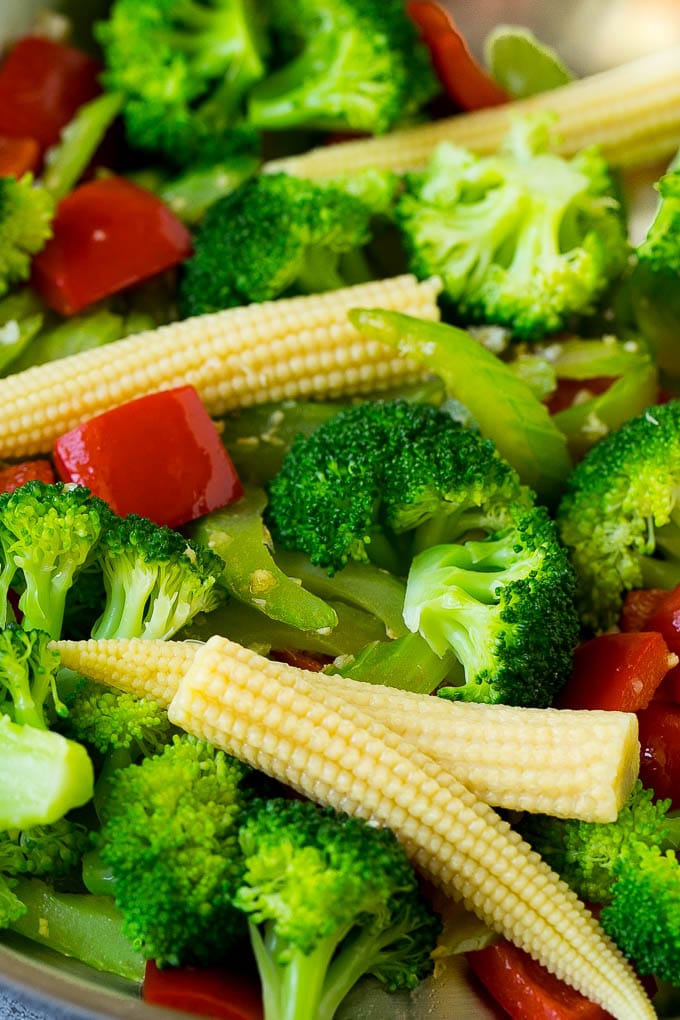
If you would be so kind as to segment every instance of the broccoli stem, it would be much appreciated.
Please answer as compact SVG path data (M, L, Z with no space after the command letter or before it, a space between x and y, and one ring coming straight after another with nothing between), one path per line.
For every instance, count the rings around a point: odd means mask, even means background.
M296 279L296 289L302 293L311 294L320 293L339 289L345 286L345 281L340 273L338 264L339 260L338 253L324 246L311 247L306 250L304 260Z
M319 1010L324 983L332 957L339 940L337 932L320 939L314 949L308 955L296 950L285 963L276 963L277 939L272 933L273 924L264 925L264 939L257 926L249 922L250 939L262 983L264 1014L265 1020L330 1020L332 1013L322 1017Z
M10 924L12 930L63 955L75 958L99 971L115 974L128 980L141 982L144 975L144 959L123 935L121 929L121 918L110 897L78 893L57 893L42 881L35 879L19 879L13 890L26 908L26 912Z
M424 694L431 694L445 680L451 685L461 684L464 679L463 670L454 654L437 655L419 633L409 633L391 641L374 641L352 656L342 656L323 671L338 674L357 680Z

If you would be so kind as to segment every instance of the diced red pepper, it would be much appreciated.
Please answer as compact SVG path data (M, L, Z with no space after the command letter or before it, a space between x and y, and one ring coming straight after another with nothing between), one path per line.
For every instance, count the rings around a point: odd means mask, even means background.
M63 315L69 316L92 303L157 274L183 261L191 252L191 238L187 229L164 203L149 191L120 177L113 176L90 181L79 186L59 203L53 225L53 236L33 261L33 285L48 305Z
M10 465L0 468L0 492L12 492L30 480L37 480L50 484L55 481L55 475L50 461L46 459L37 459L30 461L22 462L14 465Z
M654 629L647 626L647 622L652 614L668 595L668 589L652 588L650 589L635 589L626 593L619 621L619 628L625 632L631 632Z
M526 953L506 940L500 940L487 947L466 954L467 961L472 971L488 992L502 1007L513 1020L595 1020L605 1020L610 1014L550 973Z
M653 701L647 708L638 713L639 729L639 738L641 747L640 768L640 778L645 785L653 788L657 797L662 799L671 798L673 809L680 809L680 705L657 701Z
M5 177L10 176L19 178L28 172L34 172L39 168L41 160L41 152L39 144L33 137L14 137L6 135L0 135L0 176Z
M135 513L171 527L177 527L240 498L243 492L239 477L212 421L193 386L184 386L138 398L90 419L59 438L54 445L54 462L59 477L64 481L82 484L104 500L120 515Z
M260 987L256 978L247 973L230 971L225 969L180 967L159 970L151 960L146 966L142 995L144 1002L218 1020L262 1020L263 1012Z
M613 383L615 379L611 377L594 377L586 380L564 379L559 379L556 390L545 400L548 411L552 415L572 407L577 396L586 390L594 396L604 393Z
M333 661L331 657L321 655L319 656L293 648L272 651L270 658L285 663L299 669L310 671L319 672L328 664Z
M508 95L493 79L476 60L450 14L445 7L433 0L408 0L407 13L419 29L424 42L429 48L435 70L448 95L461 110L472 110L501 104L508 101Z
M556 707L574 709L598 709L636 712L649 704L662 680L674 663L664 638L659 632L646 631L642 632L604 634L584 643L575 650L572 675L560 692L556 700Z
M102 91L98 81L101 65L90 56L73 47L42 37L28 35L19 40L11 49L0 67L0 134L22 138L28 135L37 141L41 154L58 141L61 130L72 118L78 108Z

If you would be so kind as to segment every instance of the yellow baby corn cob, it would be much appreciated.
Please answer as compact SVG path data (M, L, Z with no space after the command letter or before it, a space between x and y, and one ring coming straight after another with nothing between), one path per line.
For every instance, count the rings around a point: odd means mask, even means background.
M346 312L354 306L373 306L397 309L425 319L438 318L437 297L441 283L435 279L419 283L413 276L407 275L321 294L262 303L188 319L0 379L0 458L13 458L49 451L55 438L86 419L141 395L186 384L194 385L211 415L263 402L312 395L319 397L365 393L421 378L423 369L378 343L364 339L349 322Z
M402 739L439 763L488 804L513 810L522 810L600 822L614 821L638 774L639 752L637 719L633 714L613 712L584 712L456 703L332 675L312 674L262 658L259 668L272 677L298 674L310 682L313 697L323 703L330 692L384 724ZM108 640L55 643L63 664L94 679L169 706L201 643L137 640Z
M353 141L315 149L301 155L270 162L264 166L267 172L282 171L301 176L326 177L370 167L390 169L401 173L426 163L437 144L447 140L483 155L495 151L506 134L512 117L538 110L553 111L557 117L558 150L565 155L572 155L585 146L598 143L609 162L620 167L637 167L670 157L680 145L680 46L634 60L622 66L581 79L545 93L509 104L464 114L366 140Z
M223 638L214 636L198 652L168 710L172 723L247 762L313 800L394 830L414 864L436 885L478 915L482 921L517 944L561 978L621 1020L643 1020L656 1014L630 966L577 897L494 811L427 756L410 747L404 752L399 736L328 690L321 702L312 696L313 684L305 675L274 663Z

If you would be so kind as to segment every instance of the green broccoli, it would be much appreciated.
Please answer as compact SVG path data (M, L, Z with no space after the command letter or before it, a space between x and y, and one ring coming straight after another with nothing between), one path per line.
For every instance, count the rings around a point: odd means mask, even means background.
M0 832L0 928L8 927L26 913L26 906L15 892L16 878L20 876L44 877L51 881L62 879L77 873L83 853L87 850L90 844L90 834L85 827L69 819L62 818L50 825L38 825L22 831Z
M55 822L71 809L83 805L92 798L94 778L93 766L84 747L48 728L53 713L62 714L66 711L57 691L58 653L50 647L48 634L38 630L26 630L14 623L0 630L0 775L2 779L0 798L0 829L21 829Z
M411 550L451 540L477 528L495 531L506 523L506 505L515 502L530 506L533 498L513 470L498 454L493 444L432 405L399 400L365 402L342 410L308 436L298 436L268 487L269 501L265 516L276 543L283 548L306 551L312 562L336 572L349 560L372 561L389 567L402 566L394 572L407 574Z
M283 64L254 86L248 99L248 120L258 128L276 130L296 128L381 133L420 110L439 90L429 56L400 0L324 0L323 4L311 0L278 0L269 4L274 39L283 57Z
M680 580L680 549L678 536L680 479L680 401L672 400L665 404L651 407L605 437L590 450L569 477L564 495L558 507L556 518L562 541L569 549L577 577L577 602L584 627L592 631L606 630L617 622L625 592L640 587L673 588Z
M659 201L656 214L643 241L636 249L633 269L624 286L636 324L654 352L662 373L671 384L676 384L680 378L680 347L678 340L680 325L680 290L677 285L680 267L680 167L674 167L658 181Z
M481 158L464 149L445 143L438 147L427 169L407 176L407 190L398 204L396 213L409 254L412 270L421 277L442 276L446 297L460 321L499 324L508 328L516 339L536 340L567 327L575 316L591 313L612 279L623 271L629 254L626 223L607 166L596 150L588 149L568 160L551 151L548 121L541 116L521 118L514 123L502 152Z
M680 984L680 865L674 851L680 841L680 815L668 815L670 801L654 801L654 793L638 780L614 823L594 823L536 815L526 816L521 826L524 837L582 898L604 906L601 917L602 926L643 974L653 974L674 984Z
M362 253L371 238L371 223L374 215L386 212L396 187L396 178L387 174L391 186L365 191L366 199L352 195L344 185L302 179L283 174L259 175L211 206L196 236L193 255L184 265L180 293L180 310L187 316L275 298L283 294L327 291L371 278L371 269Z
M0 604L6 604L6 596L11 586L21 591L18 605L26 627L46 631L53 639L60 636L68 593L78 572L88 560L97 544L110 511L106 504L95 497L85 487L30 481L13 491L0 495Z
M438 656L449 658L452 649L464 667L466 685L445 690L450 697L546 707L570 672L572 651L578 640L573 571L546 511L533 507L533 497L491 442L430 405L397 401L363 403L340 412L309 436L297 438L269 486L268 523L277 544L305 551L314 563L337 572L350 560L375 560L408 577L403 619L411 630L419 631Z
M202 161L216 162L231 152L257 148L256 134L243 126L244 95L265 72L264 60L265 42L255 3L245 0L115 0L106 19L94 28L103 51L105 66L103 82L111 92L125 94L123 113L128 139L133 147L160 153L178 165L188 167Z
M45 188L35 183L30 173L18 179L10 176L0 177L0 296L5 295L13 284L29 279L32 256L41 250L51 235L51 226L55 210L55 200Z
M123 931L137 949L160 966L217 962L245 936L245 920L232 901L243 876L243 861L238 849L238 825L257 788L251 769L208 745L186 736L177 736L161 753L116 772L111 778L105 821L101 829L99 852L104 863L112 869L116 903L123 916Z
M240 830L240 845L245 858L245 873L234 901L248 916L250 935L262 982L265 1020L331 1020L346 994L363 975L372 974L391 991L416 987L433 969L431 954L441 927L440 920L419 891L417 878L401 846L391 832L307 802L273 799L248 815Z
M404 620L411 630L420 634L441 658L452 650L465 669L463 684L439 688L438 695L456 700L548 707L571 671L573 650L578 643L579 631L574 605L575 582L566 553L559 543L554 524L543 508L520 509L511 504L507 511L511 523L484 539L450 543L430 547L416 556L409 572L404 607Z
M104 755L114 751L126 751L131 761L138 757L149 757L160 752L171 740L175 731L168 719L167 713L156 701L135 697L129 693L106 687L81 676L69 694L64 696L67 713L60 726L62 731Z
M218 582L224 565L219 557L210 550L189 541L176 531L134 514L123 518L111 515L95 551L96 562L103 574L105 593L105 604L101 615L92 628L92 638L134 638L168 639L200 612L208 612L218 606L226 597Z

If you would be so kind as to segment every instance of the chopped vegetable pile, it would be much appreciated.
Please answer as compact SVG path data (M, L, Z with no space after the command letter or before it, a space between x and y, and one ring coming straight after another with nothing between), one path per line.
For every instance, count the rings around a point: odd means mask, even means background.
M74 18L40 19L0 56L0 928L120 979L149 1003L225 1020L354 1020L358 1016L422 1015L423 995L475 998L480 983L512 1020L671 1017L680 1011L680 116L680 51L676 47L582 79L523 25L496 26L476 57L444 6L431 0L107 0L91 25ZM641 228L627 170L653 178L655 210Z

